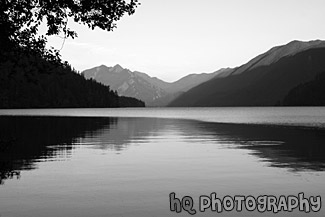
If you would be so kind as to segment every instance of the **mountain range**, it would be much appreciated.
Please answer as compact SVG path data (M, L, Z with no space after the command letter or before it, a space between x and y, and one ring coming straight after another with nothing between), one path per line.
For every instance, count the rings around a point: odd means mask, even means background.
M35 52L18 46L13 50L7 50L0 46L0 61L0 109L19 109L42 108L98 108L121 107L144 107L145 103L137 99L118 95L108 87L95 81L87 80L70 66L68 63L62 63L57 60L53 61Z
M284 99L291 90L301 84L312 80L319 74L325 70L325 41L316 40L308 42L294 41L282 46L277 46L262 54L254 58L247 63L235 69L230 73L226 75L220 75L191 89L174 100L168 105L177 107L184 106L267 106L282 105Z
M138 98L144 101L149 106L173 106L177 107L206 106L262 106L289 105L288 95L293 89L297 90L298 86L308 82L309 86L315 83L319 85L320 81L309 83L321 73L325 71L325 41L317 40L307 42L297 41L293 41L285 45L274 47L264 53L259 55L248 62L236 68L229 68L221 69L212 73L192 74L184 77L177 81L172 83L166 82L138 71L133 72L118 65L112 67L108 67L103 65L81 72L86 79L93 79L105 85L109 85L112 89L117 91L121 95ZM303 88L298 88L300 90L306 90Z
M145 102L147 106L165 106L178 96L192 88L202 83L211 79L218 74L230 71L232 69L221 69L213 73L191 74L184 77L175 82L169 83L155 77L151 77L145 73L135 71L131 71L117 64L113 67L108 67L103 65L83 71L82 74L86 79L92 79L109 86L112 90L116 90L119 95L138 98Z

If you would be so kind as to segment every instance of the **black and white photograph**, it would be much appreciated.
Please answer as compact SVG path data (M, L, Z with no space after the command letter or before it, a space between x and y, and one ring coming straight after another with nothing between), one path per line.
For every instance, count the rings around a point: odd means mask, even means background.
M0 217L212 217L216 216L245 217L325 217L325 179L325 0L96 0L0 0Z

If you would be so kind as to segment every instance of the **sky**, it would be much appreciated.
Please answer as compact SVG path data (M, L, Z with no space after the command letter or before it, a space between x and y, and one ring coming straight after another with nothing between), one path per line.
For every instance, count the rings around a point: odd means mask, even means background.
M325 30L324 26L325 16L324 10L325 6L325 0L139 0L141 4L133 15L123 17L117 23L117 28L110 32L98 29L92 30L84 26L69 21L69 27L77 31L79 38L64 40L56 36L49 37L49 45L61 50L62 58L70 63L76 70L81 71L101 65L112 66L118 64L133 71L144 72L153 77L157 77L168 82L172 82L192 73L210 73L223 68L240 66L256 56L275 46L286 44L293 40L309 41L318 39L325 40Z

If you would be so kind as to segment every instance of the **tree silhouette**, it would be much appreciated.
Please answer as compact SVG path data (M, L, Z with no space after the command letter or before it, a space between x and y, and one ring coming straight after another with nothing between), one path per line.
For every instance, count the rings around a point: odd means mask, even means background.
M290 90L284 99L282 105L287 106L324 106L325 104L325 94L324 96L325 88L325 71L320 73L314 78L314 79L308 82L302 83Z
M76 32L68 27L68 21L69 19L80 24L84 24L93 29L97 27L104 30L111 31L116 27L116 23L123 15L127 14L131 15L135 12L135 8L139 5L138 0L132 0L128 1L122 0L0 0L0 27L1 31L0 38L0 49L11 52L16 49L27 51L39 54L48 60L60 60L59 51L53 48L46 49L47 36L63 34L65 38L73 38L77 36ZM45 21L47 25L47 30L46 35L38 35L39 26Z
M46 48L47 36L64 34L64 38L73 38L77 36L76 32L68 28L68 20L73 19L76 23L85 24L92 29L97 27L105 30L110 31L116 27L116 22L125 14L132 15L139 4L137 0L23 0L0 0L0 7L0 108L56 108L79 107L114 107L137 106L144 106L144 102L131 98L120 97L108 87L93 81L88 81L74 70L67 62L63 62L60 57L59 51L52 48ZM44 22L47 26L46 35L38 35L39 26Z

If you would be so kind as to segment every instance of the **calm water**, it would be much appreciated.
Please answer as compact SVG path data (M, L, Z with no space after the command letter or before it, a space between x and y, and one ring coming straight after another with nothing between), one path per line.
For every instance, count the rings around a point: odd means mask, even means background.
M313 108L204 108L106 109L0 110L0 217L33 216L144 216L190 216L186 211L179 214L169 211L169 194L175 191L176 197L191 196L194 200L194 207L198 212L196 216L325 216L324 207L318 213L281 212L276 215L270 212L224 212L219 214L211 211L199 212L199 196L216 192L220 198L226 195L256 195L297 195L303 191L306 197L319 195L325 200L325 108L315 107Z

